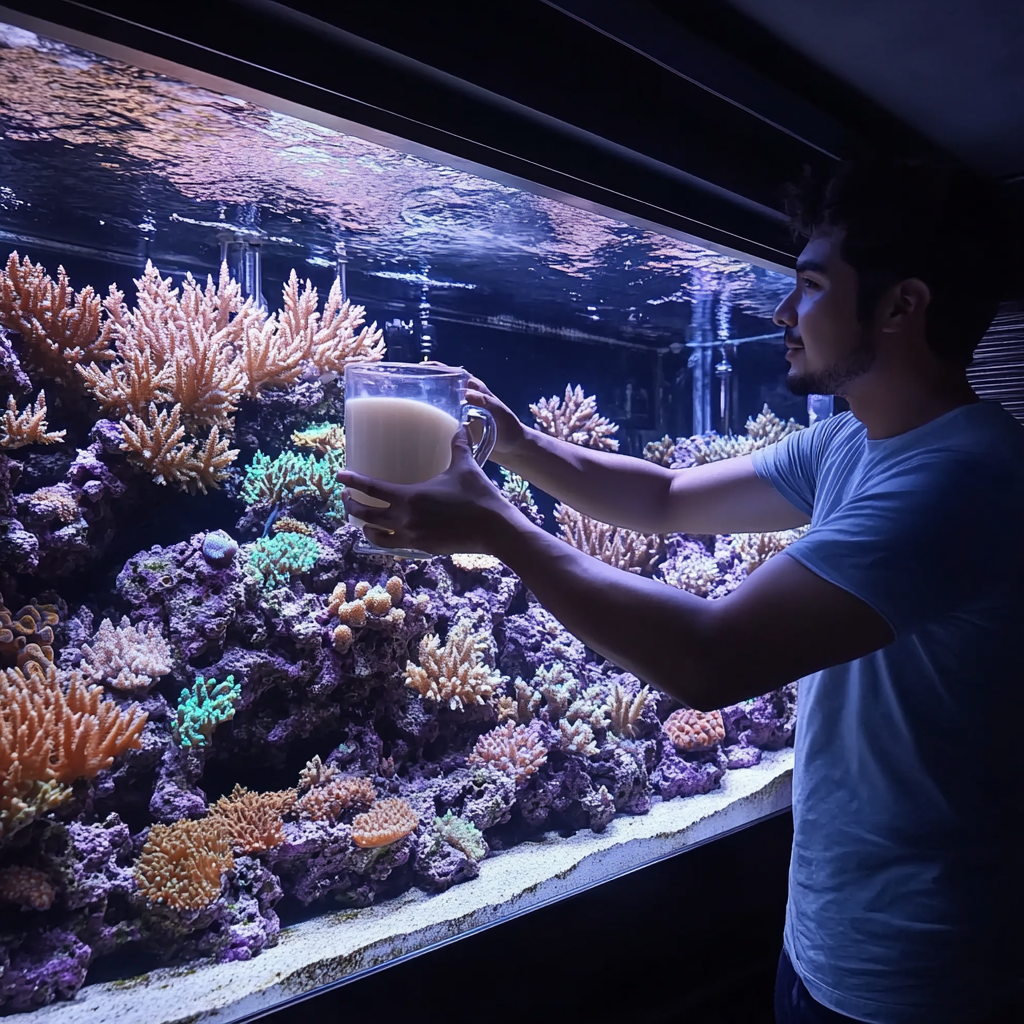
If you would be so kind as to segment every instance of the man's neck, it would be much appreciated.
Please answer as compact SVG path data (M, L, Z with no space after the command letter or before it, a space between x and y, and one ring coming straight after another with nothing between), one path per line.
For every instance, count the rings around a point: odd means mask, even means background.
M900 435L923 425L961 406L977 403L979 399L961 369L939 367L930 373L898 374L894 373L880 374L870 371L852 384L846 397L854 416L866 426L868 439L879 440Z

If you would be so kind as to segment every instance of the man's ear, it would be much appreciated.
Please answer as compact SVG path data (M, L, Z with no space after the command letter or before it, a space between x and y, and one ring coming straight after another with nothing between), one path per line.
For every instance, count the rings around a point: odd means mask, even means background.
M922 317L931 300L930 288L925 282L917 278L907 278L892 290L886 322L882 328L883 332L892 332L903 328L906 318L912 316Z

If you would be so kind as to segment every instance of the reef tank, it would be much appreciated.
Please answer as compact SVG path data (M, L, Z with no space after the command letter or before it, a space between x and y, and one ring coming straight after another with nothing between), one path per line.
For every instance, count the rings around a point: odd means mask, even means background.
M785 273L542 191L311 115L308 120L3 24L0 35L0 497L0 1012L41 1020L239 1020L684 849L786 807L796 715L796 686L710 713L697 712L596 656L557 622L498 560L473 553L415 560L356 553L335 474L345 461L345 367L357 362L441 360L476 373L527 422L570 441L679 469L752 451L807 425L807 404L784 391L784 347L771 313L791 284ZM593 521L490 464L494 485L527 516L594 557L714 601L788 544L795 534L704 537L642 535Z

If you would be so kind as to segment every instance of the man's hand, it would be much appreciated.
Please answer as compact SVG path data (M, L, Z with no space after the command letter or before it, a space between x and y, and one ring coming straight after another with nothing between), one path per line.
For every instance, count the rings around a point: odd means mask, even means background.
M388 548L410 548L435 554L470 553L490 553L497 532L510 516L520 515L502 496L473 458L465 428L460 428L453 438L451 464L446 471L423 483L407 485L385 483L342 469L337 477L347 488L343 500L348 513L365 523L364 533L371 543ZM357 500L350 492L349 487L388 504L386 508L371 507Z
M475 376L471 376L467 386L466 399L468 403L489 411L494 418L497 428L497 437L491 458L500 463L503 458L514 454L522 448L526 437L526 429L524 425L506 405L492 393L485 383Z

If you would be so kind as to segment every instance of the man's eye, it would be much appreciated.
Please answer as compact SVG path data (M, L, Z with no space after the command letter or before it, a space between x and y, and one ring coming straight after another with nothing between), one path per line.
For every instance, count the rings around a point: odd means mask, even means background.
M802 279L802 283L805 288L815 289L819 287L818 283L806 277Z

